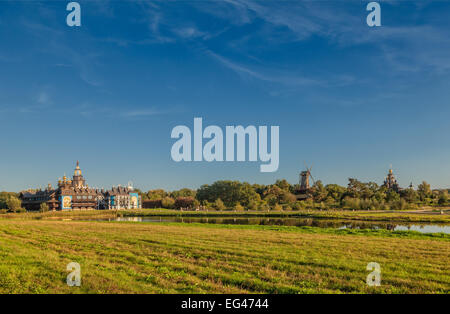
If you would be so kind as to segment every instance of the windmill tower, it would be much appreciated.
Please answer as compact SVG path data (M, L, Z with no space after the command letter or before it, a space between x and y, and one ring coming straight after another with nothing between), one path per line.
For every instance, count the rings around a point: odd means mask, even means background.
M300 174L299 183L300 185L299 192L302 193L302 194L307 192L310 188L310 178L311 178L314 185L314 181L315 181L311 174L311 172L312 166L308 168L308 167L305 163L306 170L301 172Z

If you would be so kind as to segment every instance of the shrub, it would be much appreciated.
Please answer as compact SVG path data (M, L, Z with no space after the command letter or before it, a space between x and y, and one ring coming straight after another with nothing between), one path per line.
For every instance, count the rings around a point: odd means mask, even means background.
M214 201L214 205L213 205L216 210L221 211L225 209L226 208L223 202L220 198L219 198Z
M213 210L215 210L214 203L212 203L208 201L204 200L205 201L201 201L200 204L204 209Z
M178 197L175 201L174 207L178 209L185 208L193 208L195 199L192 197Z
M21 206L21 201L17 198L13 196L10 196L6 202L7 206L9 210L9 211L14 212L20 212Z
M444 192L441 192L439 196L438 203L440 205L446 205L448 201L448 192L446 191L442 191Z
M258 208L258 203L255 201L251 200L248 205L248 207L247 205L248 210L257 210Z
M403 210L407 208L408 207L408 203L403 199L401 199L391 202L391 209L399 210Z
M298 201L292 204L292 210L301 210L305 208L305 204L302 202Z
M234 210L237 211L244 211L244 207L238 202L234 207Z
M163 208L171 209L175 207L175 200L173 198L169 197L166 197L162 199L161 203Z
M47 203L44 202L40 204L40 211L41 213L49 211L49 207L48 207Z
M352 209L360 209L360 200L356 198L346 197L345 197L342 202L342 206L345 208Z
M283 207L279 204L275 204L272 208L272 210L277 211L282 211L283 209Z
M195 198L192 205L194 209L199 209L200 207L200 202L196 199Z

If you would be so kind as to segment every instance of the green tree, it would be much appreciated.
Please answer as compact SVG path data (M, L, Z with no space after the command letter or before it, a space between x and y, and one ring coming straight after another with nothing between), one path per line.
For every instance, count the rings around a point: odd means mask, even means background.
M386 199L389 202L395 202L400 200L400 195L396 192L394 190L390 190L387 192Z
M448 202L449 196L448 198L448 193L445 189L444 191L440 191L439 197L438 200L438 204L441 205L446 205Z
M9 211L13 212L17 212L21 211L21 202L17 197L11 196L10 196L6 202L8 207Z
M258 201L260 198L251 185L246 182L242 183L238 181L217 181L210 185L202 185L197 192L197 199L200 201L206 200L210 202L213 202L219 198L223 201L226 206L231 207L235 206L238 202L245 207L249 204L250 201Z
M325 188L320 180L319 180L315 182L311 189L311 193L313 197L314 201L318 202L322 202L323 201L327 198L328 192Z
M382 186L374 193L373 197L376 201L380 203L385 201L387 198L387 191L388 193L387 187L383 186Z
M173 191L170 193L170 197L174 198L175 199L179 197L191 197L195 198L196 196L196 191L191 189L185 188L179 190Z
M264 195L264 199L272 206L276 204L285 204L290 203L295 201L296 199L295 195L289 192L289 189L283 189L281 188L277 185L271 185L269 186L268 186L263 194Z
M194 199L193 206L194 209L198 209L200 206L200 202L196 199Z
M247 209L250 210L257 210L258 208L258 203L260 202L253 200L251 200L247 206Z
M291 190L291 186L288 182L287 180L283 179L281 180L277 180L275 183L275 185L279 187L281 189L285 191L286 191L290 192Z
M297 201L295 202L294 202L292 206L292 210L301 210L305 208L305 204L303 202Z
M262 200L260 203L259 208L263 211L269 211L270 209L270 205L268 204L266 200Z
M168 196L168 193L162 189L158 189L154 190L150 190L147 192L147 196L149 200L159 200L164 198Z
M347 196L351 198L360 198L366 187L363 183L358 180L354 178L348 178L349 182L347 187L346 196Z
M166 197L162 199L161 203L163 208L171 209L175 207L175 200L173 198L169 197Z
M40 211L41 213L46 212L50 211L49 210L49 208L47 204L47 203L44 202L40 204Z
M225 206L223 202L220 198L219 198L214 201L214 205L213 205L216 210L220 211L225 210L226 207Z
M419 198L419 196L417 192L412 188L408 188L402 191L401 192L401 196L406 202L411 203L416 203Z
M1 192L0 193L0 209L8 209L8 207L7 202L10 197L14 197L17 198L20 196L16 193L12 192L7 192L3 191Z
M283 209L283 208L280 204L276 204L272 207L273 211L282 211Z
M418 193L421 201L425 201L428 198L432 197L432 192L430 184L429 184L425 181L423 181L418 187Z
M147 193L143 192L139 189L138 188L134 188L134 191L138 193L139 196L141 196L142 201L148 200L148 198Z
M338 185L336 184L327 184L325 188L329 197L333 198L334 200L338 202L341 201L342 198L346 191L346 188Z

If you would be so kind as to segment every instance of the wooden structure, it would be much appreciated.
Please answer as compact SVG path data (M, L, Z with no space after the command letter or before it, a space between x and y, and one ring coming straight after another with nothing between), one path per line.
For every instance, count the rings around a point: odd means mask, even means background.
M77 161L72 180L68 179L65 174L63 178L58 180L58 187L54 190L49 183L46 190L28 191L24 191L20 193L20 197L23 207L30 211L39 210L42 203L47 203L49 210L83 210L104 209L141 208L141 197L135 192L131 186L124 188L113 188L109 191L99 190L88 186Z

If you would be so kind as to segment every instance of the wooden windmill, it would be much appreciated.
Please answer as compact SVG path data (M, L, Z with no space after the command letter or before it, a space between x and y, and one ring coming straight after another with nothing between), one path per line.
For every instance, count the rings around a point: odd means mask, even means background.
M305 164L306 170L301 172L299 180L300 186L299 192L302 193L306 193L310 188L310 178L311 178L313 185L315 181L311 173L312 165L309 167Z

